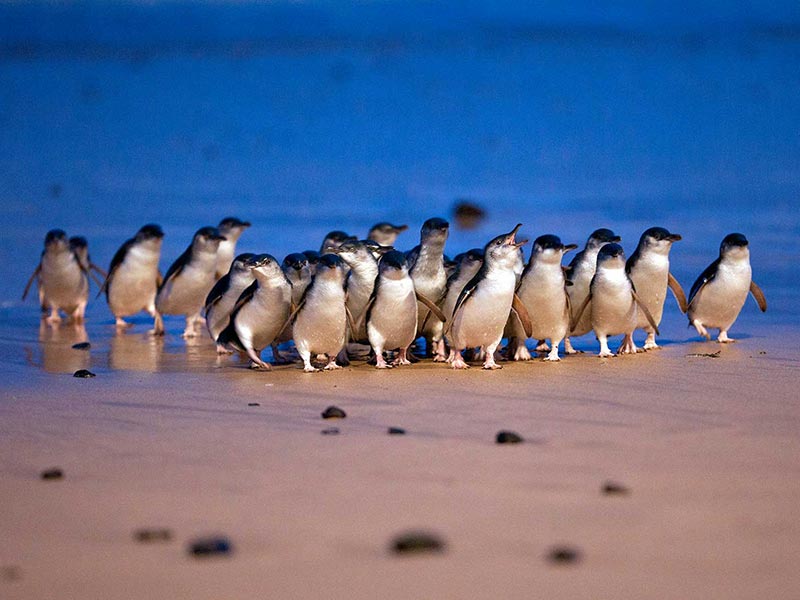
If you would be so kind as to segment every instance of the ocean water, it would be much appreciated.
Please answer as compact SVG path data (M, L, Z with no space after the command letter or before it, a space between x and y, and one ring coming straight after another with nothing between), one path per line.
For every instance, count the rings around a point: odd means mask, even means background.
M119 245L145 222L157 222L164 228L163 270L183 251L195 230L231 214L254 223L240 241L239 251L269 252L280 259L289 252L318 247L327 230L341 229L364 236L372 223L385 220L411 225L397 243L403 249L415 246L422 221L431 216L450 217L457 199L470 199L485 208L488 217L477 229L453 230L446 250L450 255L482 244L521 221L528 238L551 232L580 245L595 227L613 227L629 254L643 229L658 224L685 236L672 252L673 272L688 290L696 276L714 259L723 235L738 230L750 238L755 277L771 304L764 316L749 302L733 332L754 336L800 325L797 313L800 249L800 9L795 3L709 3L686 12L668 3L622 4L605 11L579 2L566 11L554 3L512 3L495 8L479 3L231 3L11 3L0 6L0 299L0 326L36 338L38 313L35 300L19 301L25 282L37 263L46 230L57 227L88 237L93 260L105 268ZM91 302L87 316L97 335L110 335L111 316L102 299ZM672 339L695 338L674 306L664 314ZM181 331L181 319L167 321L171 334Z

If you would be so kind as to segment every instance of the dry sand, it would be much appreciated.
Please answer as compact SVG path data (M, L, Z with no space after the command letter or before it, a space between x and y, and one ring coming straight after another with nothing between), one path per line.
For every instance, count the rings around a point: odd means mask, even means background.
M140 332L98 339L89 353L69 348L80 336L63 327L38 343L21 334L6 339L26 357L2 366L4 385L0 408L0 598L50 598L797 598L800 591L800 418L797 394L798 353L769 328L732 346L683 341L643 355L602 360L587 354L552 363L507 364L501 372L455 372L429 362L382 373L362 363L336 373L303 374L295 364L266 373L246 371L227 359L217 363L210 342L186 348L176 337L153 341ZM392 537L411 528L432 531L448 544L443 553L401 557L389 552ZM198 559L187 554L188 541L201 534L225 534L235 547L229 557ZM172 541L143 544L133 539L135 529L164 526L173 532ZM582 556L576 564L553 565L546 556L556 544L577 548ZM493 443L500 429L516 430L527 441L514 447ZM344 420L322 421L319 413L333 403L349 413ZM629 495L603 495L600 488L608 480L626 485ZM64 480L42 481L38 473L54 465L64 469ZM73 379L71 372L87 365L98 375L93 379ZM387 436L389 425L406 428L406 436ZM719 358L686 357L722 349ZM339 427L340 435L320 435L328 427Z

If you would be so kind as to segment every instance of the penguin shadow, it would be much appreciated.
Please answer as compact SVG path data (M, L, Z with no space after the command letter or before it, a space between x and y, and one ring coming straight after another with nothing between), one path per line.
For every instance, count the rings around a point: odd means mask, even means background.
M86 369L90 366L91 360L90 353L86 350L72 348L73 345L90 341L84 323L64 322L56 324L47 324L43 318L39 326L39 339L40 358L38 362L34 357L29 358L31 363L47 372L58 373L72 373L80 369Z
M110 368L116 370L125 370L151 372L155 372L159 370L164 343L162 336L156 336L145 333L134 333L129 329L118 328L110 341L108 360Z

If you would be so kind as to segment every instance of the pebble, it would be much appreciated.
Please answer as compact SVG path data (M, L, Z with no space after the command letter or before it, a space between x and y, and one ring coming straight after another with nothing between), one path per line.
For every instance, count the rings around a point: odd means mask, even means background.
M81 350L86 350L90 349L91 345L89 342L81 342L72 345L72 349Z
M8 565L0 567L0 578L6 581L16 581L22 579L22 573L21 569L17 566L13 565Z
M406 434L406 430L402 428L396 427L389 427L388 430L388 434L391 435L404 435Z
M189 543L189 553L197 557L221 556L228 555L232 552L232 547L230 541L224 537L211 537L207 538L199 538Z
M496 436L496 444L515 444L523 442L523 438L518 434L512 431L499 431Z
M61 479L65 476L61 468L51 468L41 472L40 477L44 480L54 480Z
M97 376L93 373L85 369L81 369L74 372L73 377L80 378L92 378Z
M572 564L577 562L581 559L581 554L579 550L575 548L564 546L557 546L550 549L547 557L550 562L558 564Z
M327 428L322 430L321 433L324 435L337 435L341 432L338 428L332 427L334 428Z
M602 487L602 493L605 495L628 495L630 492L629 488L619 483L611 481L606 481Z
M164 528L143 528L135 531L133 535L136 541L145 543L165 541L170 541L173 536L171 530Z
M256 402L251 402L247 404L249 405L247 406L252 407L256 407L260 406L260 403Z
M347 413L338 407L334 406L329 406L325 411L321 413L322 419L345 418Z
M392 543L391 548L394 553L401 554L417 553L440 552L444 551L445 547L445 543L436 535L424 532L410 532L397 536Z

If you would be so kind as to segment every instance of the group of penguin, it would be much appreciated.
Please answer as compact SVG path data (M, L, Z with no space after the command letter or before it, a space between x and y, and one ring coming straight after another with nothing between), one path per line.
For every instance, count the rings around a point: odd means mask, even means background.
M748 242L744 234L732 233L723 238L718 258L696 279L687 300L680 285L670 272L669 251L681 236L658 226L644 231L633 254L627 261L618 236L608 229L597 229L565 268L562 257L578 247L550 234L537 237L526 265L522 248L528 240L516 240L521 224L491 240L483 249L472 249L450 260L444 253L450 225L442 218L430 218L421 227L419 244L407 253L393 249L397 236L408 228L379 222L364 241L340 231L329 232L318 251L289 254L281 264L270 254L235 254L236 243L250 223L227 217L217 226L197 230L190 245L161 278L159 267L163 232L158 225L146 224L114 254L107 274L91 262L85 238L69 238L61 229L47 232L41 260L26 287L23 299L36 278L43 317L50 324L60 321L59 310L81 323L88 301L90 276L103 275L101 286L119 328L127 325L123 318L146 310L154 319L154 335L164 334L162 315L185 315L184 337L198 336L204 323L220 354L238 352L249 357L252 368L270 369L260 352L271 345L275 362L283 362L278 345L292 340L307 372L319 371L311 361L322 357L325 371L347 364L350 343L370 344L378 369L417 361L408 348L420 337L425 337L428 355L457 369L469 368L462 353L467 350L488 369L499 369L494 357L502 338L508 338L507 359L528 360L532 357L525 342L532 337L547 361L558 361L561 341L567 354L576 353L569 338L594 332L600 344L599 357L615 356L608 346L609 336L624 335L618 354L637 353L632 333L639 327L646 332L645 350L659 348L656 342L668 286L697 333L710 340L709 328L719 329L718 342L732 342L727 334L751 292L763 312L767 309L764 294L752 280Z

